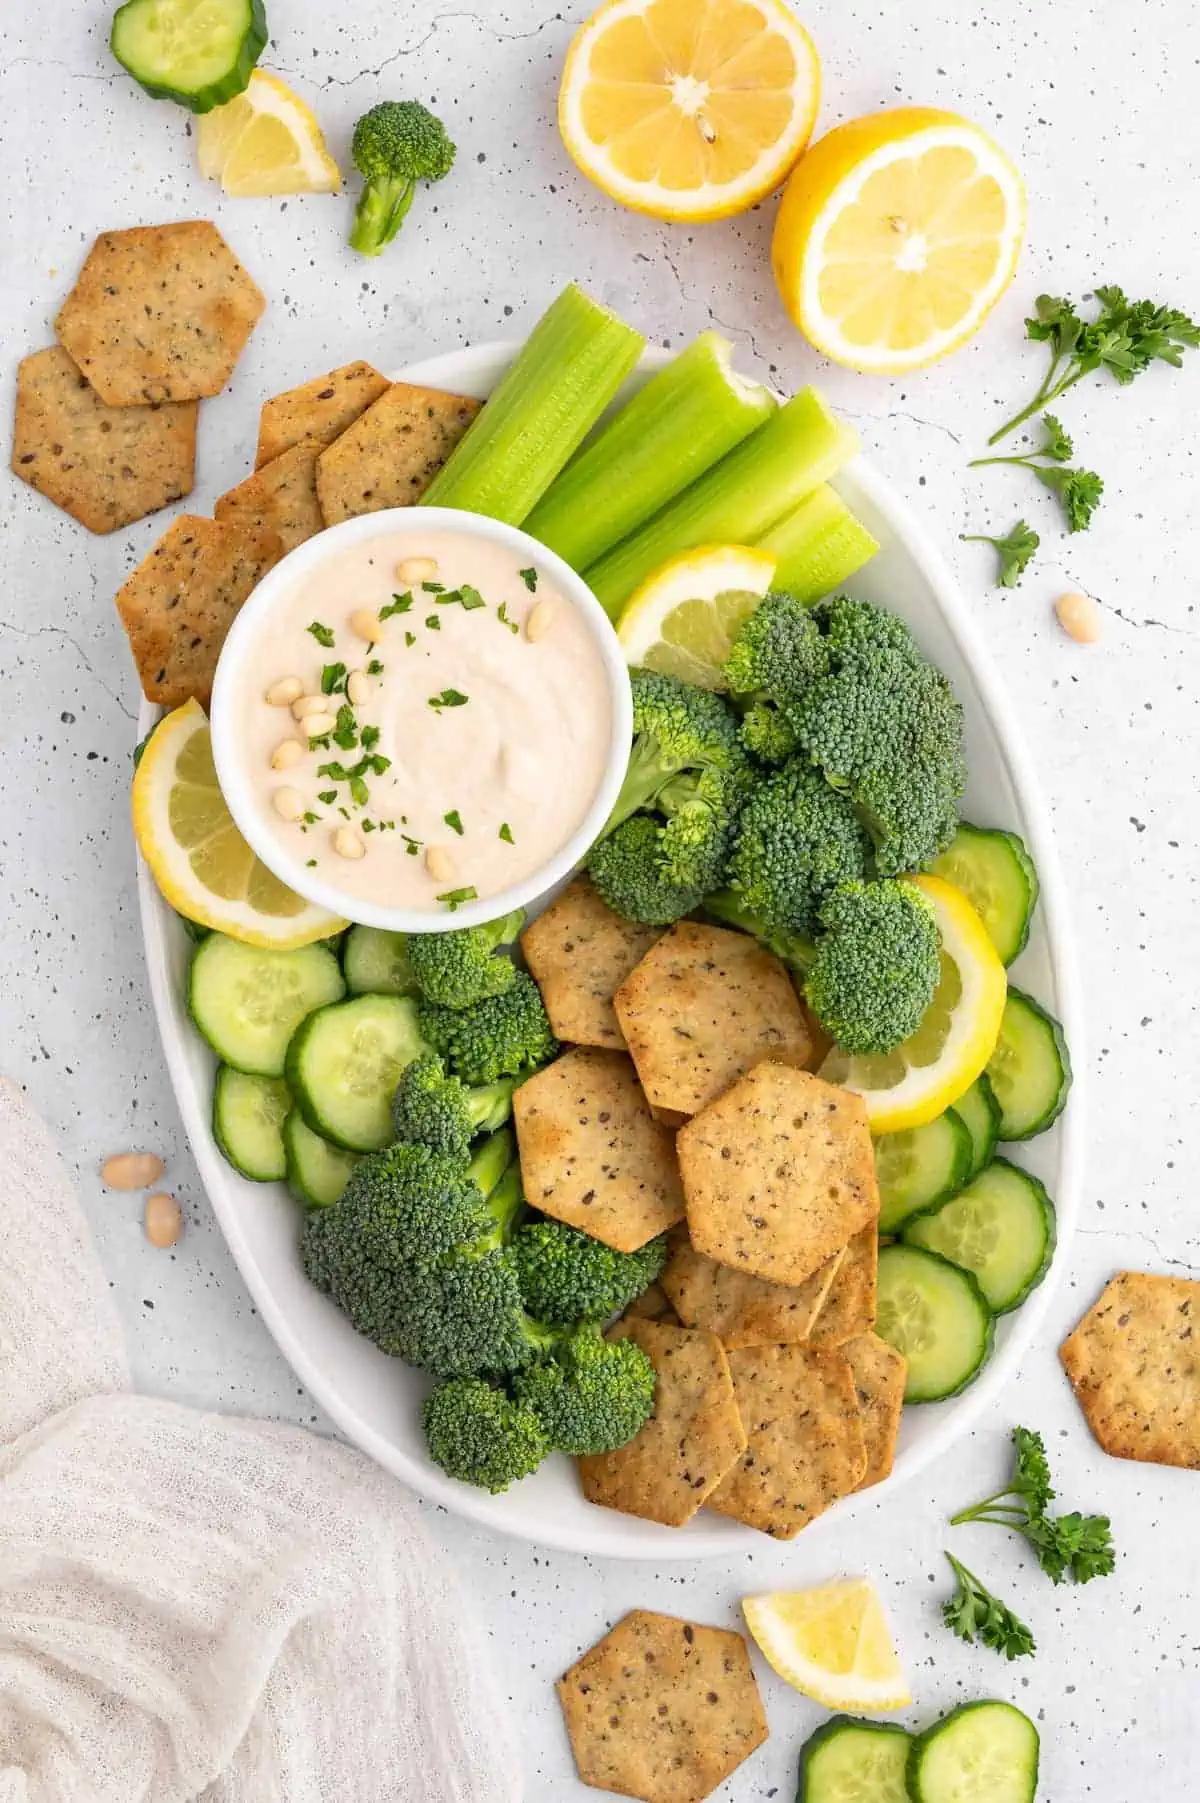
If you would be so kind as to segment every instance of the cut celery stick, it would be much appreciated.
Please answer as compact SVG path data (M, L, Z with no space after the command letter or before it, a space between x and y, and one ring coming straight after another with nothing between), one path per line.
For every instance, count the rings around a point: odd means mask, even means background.
M758 548L772 553L777 560L774 588L787 591L806 603L816 602L844 583L879 551L878 543L830 486L823 485L759 539Z
M768 389L740 377L732 368L733 347L720 333L706 332L649 381L569 464L526 520L524 528L580 571L594 563L672 500L766 420L778 404Z
M425 493L420 503L473 511L520 526L616 394L646 348L642 336L572 283L553 302L453 453Z
M611 617L617 619L633 591L670 557L701 545L753 544L841 467L857 451L857 434L837 419L816 390L807 387L772 415L762 426L634 534L585 571L585 578Z

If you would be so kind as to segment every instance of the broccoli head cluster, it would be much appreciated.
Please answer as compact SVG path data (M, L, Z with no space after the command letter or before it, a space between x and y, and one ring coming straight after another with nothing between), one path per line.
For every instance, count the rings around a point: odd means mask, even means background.
M466 1084L485 1087L509 1078L524 1078L554 1059L559 1049L536 982L526 973L514 971L512 981L504 991L464 1007L451 1007L423 1000L418 1010L422 1037Z
M819 933L804 984L805 999L824 1028L844 1050L855 1055L886 1053L916 1032L932 1002L940 973L939 937L933 908L921 890L908 881L886 878L871 882L848 882L835 889L822 908Z
M497 948L516 940L525 921L524 910L517 910L495 921L470 928L454 929L441 933L409 935L406 946L410 968L421 995L431 1003L460 1009L503 994L511 988L517 972L510 959L498 954Z

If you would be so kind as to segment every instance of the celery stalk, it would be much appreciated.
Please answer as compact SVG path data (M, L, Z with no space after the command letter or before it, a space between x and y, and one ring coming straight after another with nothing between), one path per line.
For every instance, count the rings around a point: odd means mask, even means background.
M830 486L821 486L758 541L758 547L775 555L778 563L773 586L789 592L805 603L815 602L835 590L876 554L878 543Z
M420 502L471 511L520 526L617 393L645 349L644 337L571 283L553 302Z
M763 423L778 404L767 388L739 377L732 367L733 346L717 332L706 332L652 378L567 466L525 522L526 530L582 571L643 524Z
M670 557L702 545L753 544L841 467L857 451L857 434L837 419L816 390L806 387L730 453L636 532L586 571L584 576L612 618L617 619L635 589Z

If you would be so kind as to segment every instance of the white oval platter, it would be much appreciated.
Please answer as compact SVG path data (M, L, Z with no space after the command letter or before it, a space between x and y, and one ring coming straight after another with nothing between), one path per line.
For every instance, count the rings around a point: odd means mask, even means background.
M282 1184L251 1184L224 1162L211 1135L210 1110L215 1060L188 1019L184 989L191 942L139 859L138 887L149 980L173 1088L201 1176L234 1259L270 1332L302 1382L345 1437L416 1491L483 1525L558 1549L658 1561L749 1552L758 1540L752 1529L702 1511L685 1529L671 1529L591 1505L582 1498L571 1461L554 1456L533 1476L497 1498L447 1479L427 1460L418 1423L418 1403L428 1380L372 1348L304 1277L297 1254L297 1207ZM1070 1105L1054 1129L1014 1153L1044 1181L1058 1209L1058 1246L1051 1273L1022 1309L998 1322L995 1354L977 1381L957 1399L905 1410L895 1468L882 1487L845 1499L817 1522L844 1518L868 1497L876 1501L935 1460L973 1421L1011 1378L1042 1324L1051 1294L1068 1260L1077 1212L1084 1122L1086 1061L1065 894L1039 783L981 639L944 561L917 518L886 478L859 456L835 482L882 548L852 584L855 593L899 611L952 682L966 709L970 783L963 812L977 824L1009 827L1022 834L1038 866L1043 890L1029 945L1014 968L1014 978L1061 1018L1077 1077ZM513 354L514 345L498 342L427 359L402 371L399 379L486 398ZM138 737L152 726L158 710L143 705ZM664 353L650 351L640 375L662 364Z

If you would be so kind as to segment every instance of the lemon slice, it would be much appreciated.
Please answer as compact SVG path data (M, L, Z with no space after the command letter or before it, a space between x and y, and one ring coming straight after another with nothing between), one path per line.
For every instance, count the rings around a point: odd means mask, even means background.
M912 1699L879 1596L867 1579L848 1579L797 1592L777 1592L744 1599L742 1607L752 1636L775 1671L791 1686L831 1709L863 1713L887 1712L905 1707Z
M819 64L812 40L783 0L607 0L578 31L568 53L559 98L559 125L566 147L584 173L613 198L634 209L670 220L710 221L747 210L779 186L809 140L819 105Z
M668 561L631 596L619 621L618 636L628 664L666 673L697 686L719 691L724 688L723 664L728 658L734 636L772 586L777 560L770 553L742 546L711 546L688 551Z
M835 1045L820 1067L821 1077L863 1095L872 1133L892 1133L927 1124L955 1102L983 1072L996 1047L1006 999L1006 972L980 917L963 892L938 877L923 875L911 879L926 895L934 907L941 943L941 978L926 1016L917 1032L889 1054L853 1056Z
M900 108L848 122L828 133L808 152L790 179L776 222L772 254L779 291L794 321L820 352L863 372L900 373L935 361L972 337L1015 273L1024 229L1025 199L1021 175L984 131L954 114L923 108Z
M340 186L340 171L327 150L321 129L308 106L279 78L256 68L243 94L200 116L197 133L198 162L202 175L220 181L225 194L246 197L312 192L336 192Z
M220 790L213 761L208 720L194 699L164 718L146 744L135 773L132 795L133 826L140 850L165 900L187 919L254 946L291 950L338 932L347 922L313 905L282 884L257 858L235 827Z

